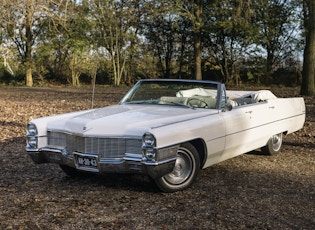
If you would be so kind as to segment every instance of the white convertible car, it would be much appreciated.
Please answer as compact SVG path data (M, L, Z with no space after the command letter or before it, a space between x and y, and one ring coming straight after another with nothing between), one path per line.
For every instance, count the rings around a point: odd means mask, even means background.
M210 81L182 80L161 80L142 80L135 84L119 104L101 108L34 119L27 124L27 145L26 150L35 163L54 163L59 165L64 172L70 176L77 176L86 171L96 173L139 173L146 174L151 177L162 191L173 192L188 188L195 180L200 169L205 168L217 163L247 152L260 148L268 154L277 154L281 148L283 136L301 129L305 121L305 106L303 98L278 98L268 90L254 91L227 91L224 84Z

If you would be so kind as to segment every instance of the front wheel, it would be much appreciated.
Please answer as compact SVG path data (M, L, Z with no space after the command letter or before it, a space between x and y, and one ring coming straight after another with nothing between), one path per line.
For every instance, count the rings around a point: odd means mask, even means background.
M177 156L174 168L172 172L160 178L155 179L155 182L160 189L165 192L174 192L185 189L191 186L195 180L199 172L200 168L200 159L199 155L197 151L193 145L189 143L183 143L179 148L177 152Z
M270 155L274 155L280 152L280 151L282 144L282 140L283 138L282 133L278 133L280 134L273 135L268 141L266 146L262 147L262 150L265 154Z

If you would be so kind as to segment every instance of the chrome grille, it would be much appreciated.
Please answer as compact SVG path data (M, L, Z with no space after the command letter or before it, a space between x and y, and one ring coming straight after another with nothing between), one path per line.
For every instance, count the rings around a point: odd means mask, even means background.
M48 131L48 145L53 147L64 148L70 156L74 151L78 152L83 153L97 154L100 158L119 158L123 157L127 153L136 153L140 154L141 152L142 140L134 138L106 138L88 137L84 137L63 133L58 132L54 132Z

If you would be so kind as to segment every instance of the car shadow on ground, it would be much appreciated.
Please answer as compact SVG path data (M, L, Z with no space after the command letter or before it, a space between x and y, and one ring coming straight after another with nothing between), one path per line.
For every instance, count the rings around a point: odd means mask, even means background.
M244 154L251 155L256 155L267 156L267 154L262 151L260 150L262 149L258 149L251 151Z
M315 142L314 144L315 137L311 137L313 138L313 142L309 141L310 142L296 142L284 141L283 144L286 145L296 147L300 147L309 149L313 149L314 152L315 146Z
M101 187L115 189L130 191L131 190L136 192L157 193L161 191L157 187L152 179L145 175L131 174L118 174L113 173L103 174L96 174L90 173L80 177L73 178L68 176L62 172L64 174L61 178L60 184L66 183L65 184L74 186L80 184L84 186L93 187Z

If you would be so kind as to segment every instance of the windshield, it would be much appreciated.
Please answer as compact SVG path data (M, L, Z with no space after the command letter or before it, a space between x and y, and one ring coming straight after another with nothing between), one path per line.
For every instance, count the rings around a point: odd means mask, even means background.
M138 82L128 93L121 102L123 104L154 104L165 105L184 106L192 108L204 108L213 109L217 108L218 84L214 82L200 81L171 80L144 80Z

